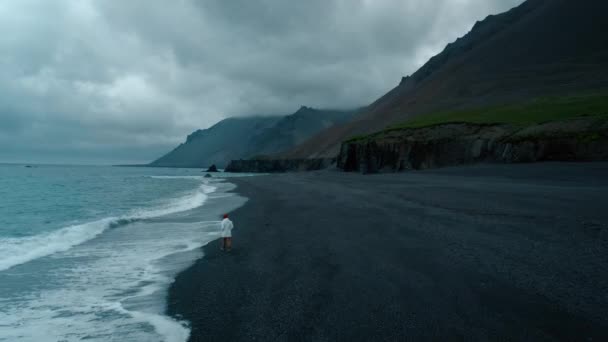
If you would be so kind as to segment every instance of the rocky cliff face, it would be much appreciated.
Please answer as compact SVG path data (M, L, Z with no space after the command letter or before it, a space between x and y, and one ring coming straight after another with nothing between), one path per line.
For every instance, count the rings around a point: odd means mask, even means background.
M335 163L335 159L326 159L321 158L317 159L289 159L267 160L258 159L254 160L234 160L226 167L225 172L244 173L278 173L287 172L310 171L325 169Z
M424 169L482 162L494 162L513 163L557 160L562 161L585 161L608 160L608 120L586 118L547 123L524 128L508 125L447 124L423 128L398 130L379 133L368 137L343 143L336 165L345 171L355 171L364 173L395 172L411 169Z

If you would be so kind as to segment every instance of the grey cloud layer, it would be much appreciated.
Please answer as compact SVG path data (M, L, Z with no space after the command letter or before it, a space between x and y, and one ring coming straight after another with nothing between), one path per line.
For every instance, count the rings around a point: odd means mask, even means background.
M129 1L75 0L4 0L0 6L0 30L5 33L0 38L0 161L40 160L45 161L147 161L168 150L192 130L206 127L223 118L238 115L290 113L300 105L323 107L355 107L369 103L395 85L401 76L412 72L447 43L464 34L476 20L519 4L522 0L339 0L332 1L234 0Z

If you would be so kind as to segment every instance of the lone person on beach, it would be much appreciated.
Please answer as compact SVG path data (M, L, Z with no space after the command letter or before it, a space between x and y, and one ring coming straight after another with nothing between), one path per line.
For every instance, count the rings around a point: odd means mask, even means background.
M232 239L231 230L232 230L234 226L232 222L228 217L228 214L224 214L223 219L221 222L221 235L222 239L221 250L231 251L232 244L231 237Z

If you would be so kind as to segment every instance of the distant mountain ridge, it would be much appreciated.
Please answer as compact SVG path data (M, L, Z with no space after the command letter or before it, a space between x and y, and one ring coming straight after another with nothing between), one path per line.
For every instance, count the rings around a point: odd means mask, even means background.
M258 116L238 118L229 118L221 121L207 129L195 131L187 137L186 141L167 154L149 164L149 166L162 167L206 167L214 164L221 168L225 167L232 159L245 159L257 156L273 154L287 150L304 141L320 131L339 123L343 123L351 119L356 111L352 110L322 110L302 106L297 112L286 116Z

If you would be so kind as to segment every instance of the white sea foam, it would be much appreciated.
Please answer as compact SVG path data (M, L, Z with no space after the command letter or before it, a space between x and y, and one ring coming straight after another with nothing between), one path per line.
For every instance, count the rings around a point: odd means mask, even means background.
M96 221L67 227L49 233L23 238L4 238L0 239L0 271L5 270L17 265L42 257L55 253L65 251L97 236L107 229L111 223L116 221L118 218L111 217Z
M151 208L133 210L130 214L119 217L110 217L91 222L69 226L47 233L29 237L19 238L0 238L0 271L43 257L56 253L66 251L78 245L97 237L107 229L111 227L138 220L154 218L194 209L203 205L210 194L217 188L203 183L199 188L181 197L172 199L161 205Z
M158 333L163 337L165 342L182 342L187 341L190 336L190 329L178 322L166 316L155 314L140 312L132 312L126 311L135 319L140 320L145 323L151 324Z
M62 278L63 287L47 289L35 295L18 300L0 297L0 301L6 304L0 310L0 341L18 341L23 342L51 340L72 341L88 340L93 341L119 340L124 341L148 341L185 342L191 331L185 323L164 315L166 290L173 280L174 274L184 268L201 255L200 247L217 237L217 221L186 223L164 223L142 222L134 224L128 229L112 230L99 239L56 255L53 263L65 266L51 273ZM84 256L92 258L92 262L70 264L70 260L77 260Z
M175 213L191 210L203 205L208 197L208 194L216 190L216 187L205 184L202 184L198 189L187 195L179 198L177 198L157 207L153 208L134 210L128 218L141 219L145 219L159 217Z

